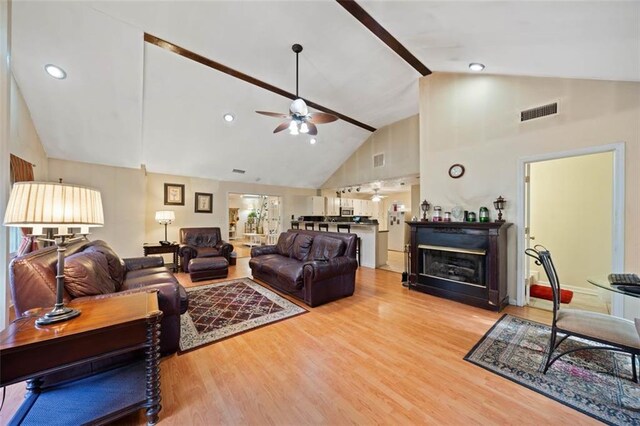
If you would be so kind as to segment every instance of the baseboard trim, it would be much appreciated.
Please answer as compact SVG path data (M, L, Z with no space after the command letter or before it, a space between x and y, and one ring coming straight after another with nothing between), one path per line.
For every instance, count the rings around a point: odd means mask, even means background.
M575 293L584 294L594 296L599 296L600 294L596 288L592 289L585 288L581 287L577 287L568 285L562 285L561 288L566 290L570 290L574 292ZM551 287L549 283L545 281L540 281L535 283L535 284L542 285L549 287Z

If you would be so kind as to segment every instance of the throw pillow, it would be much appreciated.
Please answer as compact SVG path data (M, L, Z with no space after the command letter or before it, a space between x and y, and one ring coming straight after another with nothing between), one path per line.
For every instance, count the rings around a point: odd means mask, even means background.
M298 234L295 239L291 251L291 257L296 259L302 261L306 260L310 250L314 238L310 235L304 234Z
M343 256L345 252L346 246L345 242L339 239L321 235L314 238L309 254L308 260L315 260L324 261L332 259L336 257Z
M110 277L114 280L116 291L119 291L124 280L126 268L123 260L105 243L100 241L85 249L84 252L99 252L105 255L108 263L108 269Z
M298 233L292 232L285 232L280 234L276 247L278 253L284 256L290 257L292 247L297 234Z
M103 253L97 252L80 252L70 256L65 259L64 275L65 288L73 298L77 297L111 293L115 292L115 285L109 274L107 258Z

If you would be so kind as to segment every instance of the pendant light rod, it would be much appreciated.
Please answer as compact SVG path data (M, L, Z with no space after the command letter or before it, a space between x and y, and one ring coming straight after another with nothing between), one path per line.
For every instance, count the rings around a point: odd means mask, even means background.
M296 98L298 98L298 81L299 71L298 73L299 59L298 61L299 54L303 49L303 47L299 44L294 44L291 49L295 52L296 56L296 90L295 95L296 93Z

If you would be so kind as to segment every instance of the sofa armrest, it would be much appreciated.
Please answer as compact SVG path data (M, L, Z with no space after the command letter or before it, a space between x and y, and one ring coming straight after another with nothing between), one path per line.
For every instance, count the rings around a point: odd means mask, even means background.
M162 256L150 256L148 257L144 257L128 258L124 259L125 265L127 271L132 271L142 269L164 266L164 260Z
M216 244L215 248L219 251L221 255L228 259L229 259L230 256L234 248L233 245L225 241L220 241Z
M352 273L357 269L357 260L346 256L340 256L327 261L306 261L303 267L304 279L305 282L314 281L320 281L325 280L342 275Z
M129 294L145 292L158 292L158 307L163 312L164 318L173 315L180 315L180 303L179 284L175 283L160 283L162 284L144 285L133 288L126 289L122 291L118 292L98 295L81 297L73 300L104 299L123 296Z
M277 254L277 247L274 245L266 245L264 246L255 246L251 248L251 258L269 254Z

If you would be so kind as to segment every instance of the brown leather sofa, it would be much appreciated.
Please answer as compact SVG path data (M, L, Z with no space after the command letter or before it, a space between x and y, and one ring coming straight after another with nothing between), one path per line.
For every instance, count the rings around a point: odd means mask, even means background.
M281 234L277 244L253 247L249 264L254 278L261 280L277 289L300 299L312 307L352 295L355 288L355 273L358 267L356 257L356 234L295 230L291 230Z
M65 285L64 298L65 302L78 298L107 298L129 293L157 290L159 307L162 311L160 349L163 354L169 354L177 351L180 337L180 315L186 311L188 306L188 295L169 270L164 265L162 257L147 257L122 259L103 241L89 241L84 239L70 244L65 251ZM52 246L15 258L10 264L10 285L15 312L17 317L34 308L52 308L56 298L56 279L57 257L56 247Z
M234 248L230 243L222 240L220 227L201 227L197 228L180 228L180 242L179 255L181 258L181 264L184 272L189 272L188 267L190 259L197 258L223 256L229 261Z

